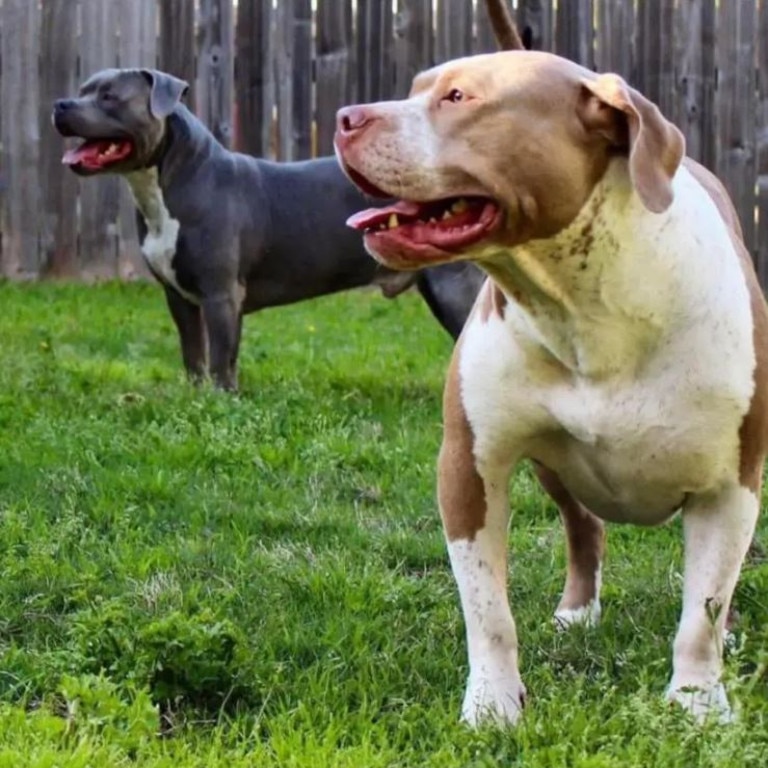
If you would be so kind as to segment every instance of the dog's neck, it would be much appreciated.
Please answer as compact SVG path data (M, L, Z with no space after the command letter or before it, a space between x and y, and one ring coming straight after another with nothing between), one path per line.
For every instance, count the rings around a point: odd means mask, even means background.
M477 259L507 297L517 322L564 365L581 374L599 378L625 370L631 376L658 344L681 324L689 321L692 301L680 302L681 292L711 289L711 281L694 279L687 272L696 262L700 248L691 225L693 196L698 195L689 173L681 168L675 181L676 197L671 207L661 215L648 212L630 186L626 160L615 159L574 221L554 237L530 242L506 251L490 247ZM676 249L682 258L671 259L670 248Z
M157 167L151 167L124 174L132 193L135 203L145 222L150 234L159 235L166 230L171 220L170 214L165 204L159 181L159 175Z
M165 187L182 172L186 175L191 175L198 168L213 157L227 154L228 150L221 144L200 119L182 104L178 104L166 121L166 129L162 140L149 165L157 167L161 185Z

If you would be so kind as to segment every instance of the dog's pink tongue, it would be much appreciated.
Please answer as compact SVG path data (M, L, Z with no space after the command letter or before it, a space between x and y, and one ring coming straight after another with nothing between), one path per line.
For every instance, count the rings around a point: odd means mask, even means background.
M66 151L62 159L63 165L73 165L84 164L90 161L95 161L99 156L101 149L101 143L95 143L88 142L80 146L72 148Z
M348 218L346 222L347 226L361 231L375 227L382 223L387 222L392 214L396 214L411 217L418 217L421 207L419 203L408 201L398 201L397 203L387 206L379 208L371 208L357 213Z

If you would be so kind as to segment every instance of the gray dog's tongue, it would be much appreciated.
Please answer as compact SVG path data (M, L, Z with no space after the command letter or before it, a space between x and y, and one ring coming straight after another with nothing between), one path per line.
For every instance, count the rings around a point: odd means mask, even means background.
M132 149L130 142L124 141L96 140L88 140L79 146L67 150L62 158L62 163L69 166L80 165L93 169L100 168L123 159L129 155Z
M76 165L84 161L89 158L98 156L99 150L97 146L85 144L82 146L68 149L62 157L62 163L65 165Z

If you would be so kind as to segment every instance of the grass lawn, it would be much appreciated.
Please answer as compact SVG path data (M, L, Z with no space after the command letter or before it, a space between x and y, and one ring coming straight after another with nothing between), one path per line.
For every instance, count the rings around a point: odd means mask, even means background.
M152 285L65 286L0 284L0 766L226 768L286 766L296 768L539 767L694 768L768 765L768 562L754 561L744 570L737 596L741 620L726 670L740 719L734 727L697 727L662 702L681 596L680 522L651 530L611 527L605 577L603 622L596 630L557 634L550 623L564 575L563 537L555 510L523 468L513 480L511 590L530 705L517 729L469 731L457 723L466 669L463 627L434 499L434 464L440 438L440 392L451 343L414 295L390 303L374 293L351 293L248 317L241 359L241 394L235 398L185 384L175 337L159 288ZM759 537L768 542L768 519L763 517Z

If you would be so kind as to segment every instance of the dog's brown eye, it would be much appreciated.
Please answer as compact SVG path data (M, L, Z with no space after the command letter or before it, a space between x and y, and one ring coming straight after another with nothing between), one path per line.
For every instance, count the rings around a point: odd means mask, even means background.
M460 90L454 87L442 100L447 101L454 103L461 102L464 98L464 93Z

